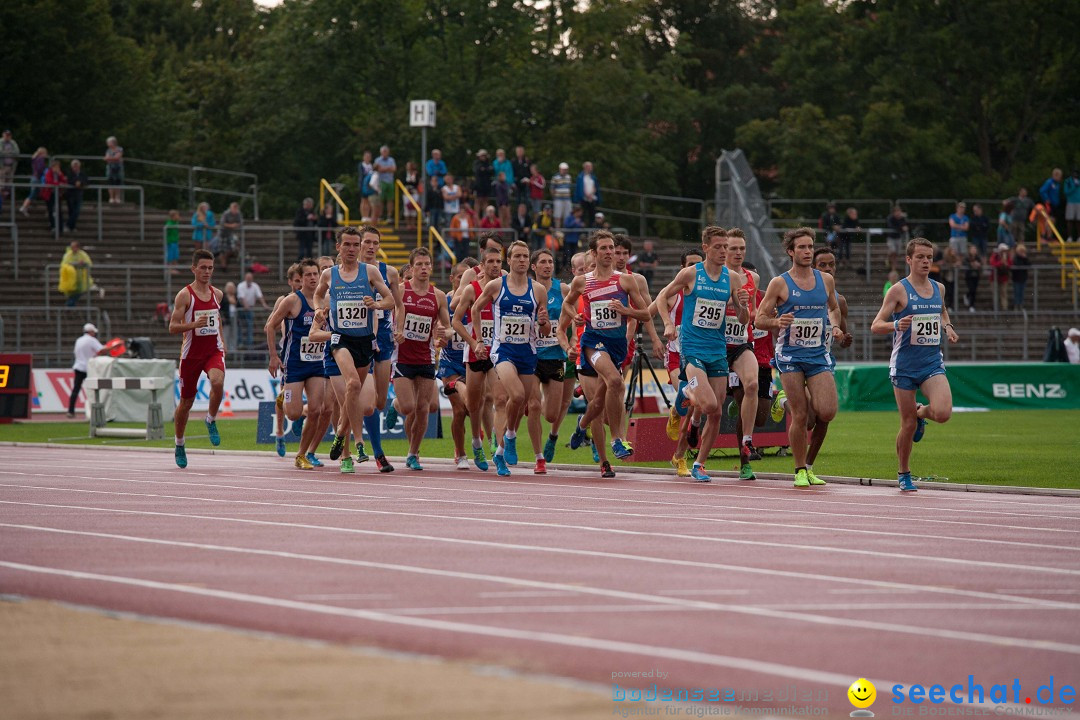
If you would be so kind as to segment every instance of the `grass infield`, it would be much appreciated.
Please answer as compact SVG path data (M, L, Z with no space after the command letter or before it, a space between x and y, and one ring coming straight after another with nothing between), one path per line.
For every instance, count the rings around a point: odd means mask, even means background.
M916 475L950 482L1080 489L1080 476L1074 475L1077 429L1080 425L1080 410L1060 411L999 411L955 414L944 427L929 423L924 441L914 446L911 471ZM814 468L819 474L882 478L896 477L895 439L899 420L893 412L841 413L834 421ZM86 424L67 422L32 422L0 426L0 441L51 442L90 445L172 447L172 423L165 423L166 440L88 439ZM218 420L223 449L266 451L268 458L277 459L272 446L255 444L256 419ZM586 447L572 452L566 445L573 430L569 418L562 429L554 462L591 464L591 453ZM793 473L792 457L776 457L772 448L761 461L752 464L758 472ZM453 457L453 442L449 438L424 440L420 457ZM735 450L714 453L706 468L718 471L739 470ZM186 445L191 448L211 448L201 423L193 413ZM384 450L393 461L402 460L406 449L404 440L384 441ZM523 423L519 436L519 456L527 463L531 451ZM643 466L670 467L667 463L632 463ZM444 417L444 432L449 433L449 419ZM295 444L289 446L290 456L296 452ZM324 455L329 449L326 443L320 448Z

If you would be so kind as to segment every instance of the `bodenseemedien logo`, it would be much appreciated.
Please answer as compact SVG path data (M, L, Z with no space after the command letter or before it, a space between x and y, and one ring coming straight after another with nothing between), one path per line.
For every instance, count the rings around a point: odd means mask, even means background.
M861 678L852 683L848 690L848 697L850 702L857 709L850 713L850 717L874 717L874 713L869 709L876 700L876 688L871 682L864 678Z

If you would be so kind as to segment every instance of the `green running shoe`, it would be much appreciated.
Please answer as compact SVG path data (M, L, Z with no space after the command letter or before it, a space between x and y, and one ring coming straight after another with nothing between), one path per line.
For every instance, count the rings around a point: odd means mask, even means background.
M828 484L824 480L819 477L811 470L807 468L807 475L810 485L819 486Z
M344 474L350 474L355 472L355 469L352 457L347 456L341 460L340 468L340 472Z
M215 421L211 422L207 422L204 420L209 437L210 443L215 447L220 445L220 435Z
M806 469L801 469L796 472L794 482L794 487L801 488L810 486L809 478Z
M176 465L181 469L186 468L187 464L186 450L184 445L176 445L174 453Z
M751 466L749 463L745 463L740 466L739 480L756 480L756 476L753 471Z

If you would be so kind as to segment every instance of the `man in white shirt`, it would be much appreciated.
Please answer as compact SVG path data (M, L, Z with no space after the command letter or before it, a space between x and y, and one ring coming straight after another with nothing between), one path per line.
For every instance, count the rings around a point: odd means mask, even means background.
M262 307L270 309L264 298L260 286L253 279L253 273L249 271L245 275L244 281L237 286L236 293L239 305L237 313L240 330L239 346L251 347L253 343L253 315L252 310L257 302L261 303Z
M1080 329L1076 328L1072 328L1068 331L1068 335L1064 343L1065 348L1067 355L1069 364L1080 364Z
M75 377L72 391L69 400L67 418L75 418L75 407L82 386L87 376L87 368L89 359L103 353L104 347L97 338L97 327L90 323L86 323L83 329L83 335L74 343L74 354L75 360L72 367Z

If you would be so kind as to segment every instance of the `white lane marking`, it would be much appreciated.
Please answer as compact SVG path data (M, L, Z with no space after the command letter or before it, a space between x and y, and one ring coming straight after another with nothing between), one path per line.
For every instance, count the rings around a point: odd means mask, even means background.
M396 595L389 593L379 593L357 594L341 593L343 594L322 594L300 595L294 596L299 600L341 600L345 601L358 600L381 600L394 599Z
M593 605L534 605L512 606L459 606L420 608L393 608L392 613L400 615L410 615L525 614L540 613L549 614L610 613L630 614L641 612L676 613L687 612L712 612L706 608L687 608L650 604L636 604L614 605L597 604ZM911 611L912 603L873 604L829 604L819 605L795 603L791 604L752 604L747 607L781 610L809 610L855 612L896 611ZM1038 608L1013 604L941 603L920 604L920 611L937 610L949 612L962 611L978 612L988 610L1038 610Z
M1080 655L1080 645L972 632L808 614L804 612L792 612L677 598L577 584L569 584L497 575L307 554L276 550L265 550L213 544L176 541L108 533L66 530L36 526L22 526L18 529L147 544L322 563L352 567L360 567L431 576L551 590L691 608L697 608L804 623L851 628L994 645L1013 648L1017 647Z
M478 592L476 597L491 598L530 598L553 597L563 597L575 594L562 591L494 591L492 592Z
M676 596L683 595L744 595L750 593L750 589L674 589L661 591L659 594L664 595Z
M590 526L492 518L404 512L291 503L273 503L264 501L219 499L144 493L134 493L45 486L29 486L0 483L0 486L78 493L161 498L275 507L327 510L339 512L451 520L547 528L572 529L593 532L631 534L780 549L790 553L796 550L814 553L859 555L894 560L901 559L972 567L976 566L1030 572L1080 576L1080 569L1060 568L1027 564L1001 563L990 561L947 557L927 554L921 555L843 547L808 545L794 545L790 543L673 533L638 531ZM661 516L633 513L607 513L612 515L652 519L675 519L685 522L689 518L672 516ZM555 508L536 508L548 512L559 510Z

